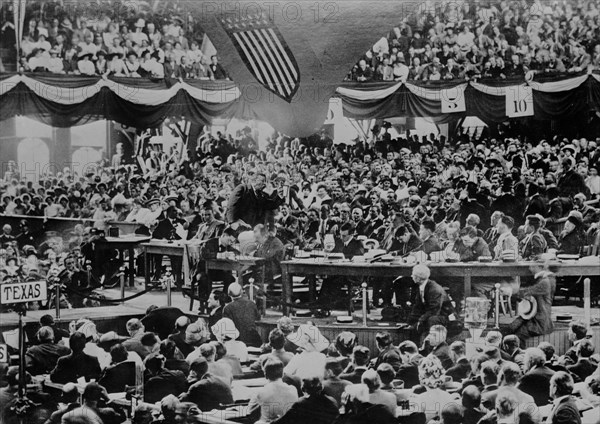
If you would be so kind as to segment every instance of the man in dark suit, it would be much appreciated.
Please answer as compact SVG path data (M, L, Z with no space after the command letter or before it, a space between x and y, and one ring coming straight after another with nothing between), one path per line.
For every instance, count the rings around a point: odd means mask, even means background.
M156 305L152 305L147 308L145 316L140 319L146 331L156 333L161 340L166 338L174 331L175 323L179 317L184 316L184 313L179 308L168 306L157 307Z
M153 239L165 239L170 241L177 240L181 240L181 236L178 232L178 226L184 227L185 221L178 218L177 214L177 210L175 206L169 206L166 211L166 218L159 221L157 226L152 235ZM170 256L170 261L177 288L179 288L183 285L182 278L182 258L177 256ZM157 280L160 279L162 263L162 255L154 255L155 272L153 277Z
M165 359L163 355L155 355L148 358L145 362L146 369L144 387L144 400L150 403L154 403L161 400L166 396L170 394L177 396L185 392L187 385L185 374L181 371L177 370L169 370L164 367Z
M517 295L518 298L523 298L531 296L537 301L537 312L533 317L525 316L526 320L521 316L517 317L514 321L509 324L509 329L508 333L516 335L523 343L530 337L552 333L554 328L551 315L552 309L552 304L556 287L556 278L554 274L550 272L542 270L541 267L535 267L534 284L524 287L522 286Z
M355 256L362 256L364 253L364 247L361 241L355 238L355 225L351 222L347 222L341 226L340 231L340 239L336 243L336 247L334 251L336 251L344 254L345 258L351 259Z
M458 382L462 382L463 379L466 379L471 371L471 366L466 356L466 347L464 341L454 341L450 346L450 353L455 364L446 371L446 375L452 377L453 381Z
M447 328L438 324L430 327L429 334L425 337L422 348L420 353L424 356L431 354L437 356L444 368L448 369L452 367L454 363L450 354L450 348L446 341L447 335Z
M256 326L256 321L260 320L261 316L255 303L245 297L241 286L237 283L232 283L228 289L228 294L234 300L223 308L223 318L228 318L232 320L236 328L239 332L238 340L243 342L249 346L259 347L262 342Z
M274 212L284 201L279 190L269 195L263 191L266 186L267 179L265 174L259 173L252 176L249 184L241 184L236 187L229 197L226 215L227 221L231 224L241 221L253 228L258 224L264 224L268 222L271 227L274 222Z
M254 228L254 234L258 247L254 254L255 257L263 258L265 260L264 269L265 274L263 278L266 283L272 283L275 276L281 273L281 261L283 261L285 256L285 247L280 239L270 233L267 226L263 224L257 224ZM259 273L262 267L258 267L254 273L256 281L260 281L260 277Z
M441 286L434 281L429 279L430 271L428 267L422 264L414 266L412 273L412 277L414 282L418 285L418 289L414 296L413 306L408 323L412 325L419 335L426 333L432 325L438 325L447 326L450 320L455 320L454 309L447 294Z
M553 399L553 408L546 422L554 424L581 424L581 417L575 399L572 395L574 384L572 377L567 373L560 371L553 375L550 381L550 394Z
M231 227L227 227L222 232L220 236L206 240L201 246L200 253L200 259L197 263L194 277L195 283L198 287L198 294L201 303L200 308L201 310L205 309L205 304L212 290L212 281L221 281L223 284L223 291L226 292L229 286L235 279L230 271L220 270L210 270L206 273L206 264L205 260L217 258L219 253L230 252L236 254L240 254L233 246L237 239L238 232Z
M181 400L195 403L201 411L210 411L214 409L220 409L222 405L233 404L233 397L231 389L221 378L213 375L208 372L208 361L203 357L199 357L193 361L190 367L190 374L194 374L196 378L185 393L180 398Z
M500 367L498 362L489 360L482 364L480 372L480 377L484 386L481 392L481 404L488 410L494 410L498 390L497 377Z
M273 424L295 424L300 423L323 424L328 424L332 423L339 413L335 400L323 393L323 387L321 377L316 377L312 378L306 378L302 380L302 390L305 395L292 405L292 407L280 418L273 422Z
M402 359L402 364L396 373L396 377L404 382L404 388L409 389L416 385L420 384L418 369L418 365L423 358L423 356L419 354L417 345L413 342L409 340L405 340L398 346Z
M339 377L340 379L349 381L354 384L360 384L362 375L367 369L369 362L370 356L370 352L368 348L364 346L360 345L354 347L352 355L352 360L351 364L347 367L347 371L343 372Z
M391 365L396 373L402 364L401 353L392 343L392 338L389 332L385 331L376 333L376 345L379 350L379 354L375 361L374 368L376 369L383 363L387 363Z
M433 252L437 252L442 250L439 244L439 240L435 234L436 226L435 222L431 219L425 218L422 222L419 231L419 237L422 241L422 246L421 250L429 255Z
M206 240L216 238L220 236L225 228L225 222L215 219L214 212L214 203L211 201L205 201L200 208L200 215L203 221L198 228L196 233L193 238L201 240Z
M76 267L76 258L70 255L65 258L64 263L65 269L60 272L57 277L60 284L77 291L86 293L89 289L87 275ZM73 293L70 293L68 297L69 301L74 308L84 307L85 296Z
M550 392L550 380L555 373L546 366L546 357L543 351L537 348L527 348L525 355L525 364L526 370L517 388L522 391L532 396L537 406L542 406L548 404Z
M594 354L595 349L592 341L588 339L584 339L579 343L578 350L578 361L573 365L567 366L567 370L572 374L575 381L581 382L583 381L596 370L597 366L588 359Z
M50 374L50 378L52 382L63 384L70 382L77 382L78 378L83 377L88 381L92 379L96 379L100 376L101 370L98 359L96 357L88 355L83 352L86 344L86 336L80 332L75 332L70 336L69 343L72 353L58 359L56 366Z
M136 364L132 361L127 361L128 357L128 352L120 343L111 347L110 351L111 359L111 365L104 369L98 383L106 389L108 393L126 392L126 386L136 386Z

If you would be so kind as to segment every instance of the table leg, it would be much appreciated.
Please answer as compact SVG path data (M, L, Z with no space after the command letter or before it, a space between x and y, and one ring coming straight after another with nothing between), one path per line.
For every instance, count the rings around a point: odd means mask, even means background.
M313 303L316 299L316 276L314 275L309 275L305 277L308 279L309 295L309 301Z
M282 282L282 296L284 304L282 309L284 316L289 316L290 312L291 312L288 304L292 302L292 280L290 275L289 275L287 266L283 265L282 268L282 276L281 274Z
M129 259L129 271L130 287L134 287L135 286L135 282L134 261L134 251L133 247L132 247L128 249Z
M144 249L144 264L145 284L145 289L147 290L150 284L150 256L147 250L148 249Z
M464 297L466 298L471 296L471 272L470 268L465 270L464 281Z

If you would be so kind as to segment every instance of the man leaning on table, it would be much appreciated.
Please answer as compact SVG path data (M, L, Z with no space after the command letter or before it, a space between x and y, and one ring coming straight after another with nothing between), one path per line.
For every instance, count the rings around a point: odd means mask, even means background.
M428 332L430 327L434 325L442 325L447 327L449 322L455 320L454 308L448 295L441 286L434 281L430 279L430 269L426 266L422 264L417 264L412 271L412 279L418 287L418 290L414 297L412 310L409 319L409 323L417 332L419 336Z

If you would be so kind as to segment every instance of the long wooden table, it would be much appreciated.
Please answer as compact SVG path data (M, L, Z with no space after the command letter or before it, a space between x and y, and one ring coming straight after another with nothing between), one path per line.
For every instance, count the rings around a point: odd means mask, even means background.
M283 301L287 304L292 304L292 281L294 275L325 275L330 276L394 278L411 275L414 264L387 262L369 263L344 260L333 261L320 258L311 258L309 259L295 259L282 262L282 293ZM428 263L432 278L458 277L463 279L464 297L471 296L472 278L488 278L533 277L534 273L533 268L545 265L537 262L517 262L513 263L497 262L485 263L472 262L468 263ZM559 276L600 276L600 264L581 263L577 261L560 262L556 261L548 263L549 268ZM284 304L284 314L288 315L291 310L288 306Z
M263 258L248 256L235 256L231 258L202 259L205 263L205 271L216 270L222 270L236 272L238 283L243 286L242 281L242 272L252 267L260 267L262 277L264 280L265 266L265 262ZM150 255L157 254L171 256L182 257L186 262L185 253L185 247L186 243L179 241L169 242L165 240L152 240L148 242L140 245L144 252L145 278L146 289L151 281L150 272ZM190 277L189 264L182 266L184 280L184 284L190 283L193 291L194 284ZM193 308L193 299L191 297L190 310Z

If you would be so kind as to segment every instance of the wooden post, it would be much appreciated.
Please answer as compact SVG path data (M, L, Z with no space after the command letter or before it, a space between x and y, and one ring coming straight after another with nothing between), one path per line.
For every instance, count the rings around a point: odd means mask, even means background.
M499 328L499 320L500 300L500 284L496 282L495 287L495 329Z
M125 276L124 269L122 266L120 269L119 275L120 283L121 303L123 303L123 299L125 298Z
M362 312L363 316L362 322L363 320L363 327L367 327L367 298L367 283L363 282L361 286L362 288Z
M585 278L583 283L584 313L585 322L588 328L590 328L591 322L591 293L590 278Z

